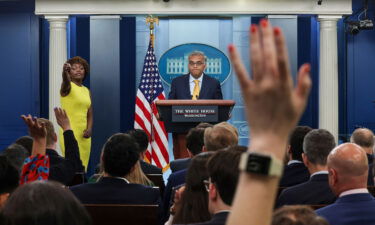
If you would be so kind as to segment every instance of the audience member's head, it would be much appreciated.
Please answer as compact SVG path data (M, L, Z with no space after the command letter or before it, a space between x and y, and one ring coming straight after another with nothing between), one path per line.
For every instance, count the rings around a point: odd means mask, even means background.
M119 133L111 136L104 145L102 152L102 163L104 171L108 176L119 177L123 177L130 173L133 168L139 159L139 147L134 138L127 134Z
M207 152L208 151L216 151L231 146L236 146L238 143L238 134L237 129L228 123L220 123L213 126L214 127L209 127L205 129L204 138L204 146Z
M52 122L46 119L42 118L40 118L36 119L40 122L45 124L46 129L47 133L46 138L46 142L47 148L55 149L55 147L57 140L57 136L53 125Z
M11 193L18 187L19 183L20 176L18 171L11 163L7 158L5 155L0 155L0 209L2 206L8 198L10 194Z
M36 182L29 183L22 186L15 190L6 203L1 213L1 224L6 225L20 225L27 224L50 225L64 225L68 224L75 225L87 225L91 224L91 220L87 212L80 202L75 197L68 189L64 188L60 183L36 181Z
M202 152L204 144L204 135L205 129L201 128L191 128L186 136L186 146L188 151L191 156L191 157L196 155Z
M337 195L345 191L358 188L367 188L368 166L368 162L366 154L364 150L359 146L355 144L351 143L346 143L340 145L333 150L329 155L327 164L329 173L329 184L334 194Z
M297 126L292 132L289 139L289 148L288 152L289 156L289 160L298 160L302 162L303 144L304 138L308 132L309 133L312 129L313 128L306 126Z
M238 166L240 159L241 155L244 151L244 147L233 147L226 150L218 150L209 160L207 165L209 178L208 190L209 200L209 209L210 213L214 214L222 210L229 210L233 200L238 180L239 175L239 171Z
M305 164L309 169L310 173L311 166L326 166L328 153L329 154L335 146L335 141L333 135L328 131L324 129L314 129L307 134L304 139L303 146L303 159Z
M12 164L19 172L19 174L22 170L23 165L24 161L29 155L27 150L22 146L18 144L12 144L5 149L3 153Z
M29 136L23 136L19 138L13 143L18 144L22 146L28 151L28 152L30 156L32 152L33 138Z
M323 218L317 215L314 210L307 206L299 205L291 205L287 206L284 206L275 210L274 214L273 215L272 224L270 225L329 225L329 223Z
M208 210L208 194L205 188L204 181L208 179L207 162L210 157L215 153L213 152L203 152L193 157L193 158L187 172L186 176L186 180L185 189L182 195L180 207L178 207L175 216L173 220L173 224L177 223L180 224L186 224L202 222L209 220L211 218L210 214Z
M363 148L366 152L368 154L373 154L374 140L374 134L370 129L364 128L357 128L353 133L350 139L351 141L352 142L358 145Z
M149 146L149 139L145 131L141 129L140 129L129 130L128 134L135 139L139 147L138 150L141 159L145 158L144 157L144 155L147 150L148 144Z
M204 122L199 123L196 127L197 128L201 128L205 129L209 127L213 127L213 124L208 123Z

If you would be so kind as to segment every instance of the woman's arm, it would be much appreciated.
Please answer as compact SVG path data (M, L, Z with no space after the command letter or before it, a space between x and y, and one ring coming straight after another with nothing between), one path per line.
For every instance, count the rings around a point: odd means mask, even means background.
M69 94L71 89L71 85L70 83L71 81L69 73L70 71L71 65L69 63L65 63L63 67L62 77L63 79L61 86L60 93L60 95L64 97L68 95Z
M93 120L93 113L92 104L91 104L87 112L87 126L85 131L84 132L83 137L86 138L90 138L92 134ZM91 92L90 94L90 100L91 98Z
M290 72L287 49L284 38L280 28L273 28L267 20L262 20L260 26L252 25L250 37L250 59L252 71L252 79L251 79L234 46L229 47L230 58L239 81L245 106L246 116L251 128L249 151L272 155L282 161L287 147L288 135L296 125L305 108L311 84L309 75L310 66L305 64L299 68L297 86L293 87L293 81ZM226 225L271 225L272 212L278 184L279 177L268 176L241 172L232 209Z
M31 156L25 159L25 160L20 179L20 183L22 184L30 182L37 180L48 180L50 163L49 162L49 158L46 154L46 136L47 130L46 132L45 124L38 121L37 118L32 118L30 114L27 116L23 115L21 116L28 128L30 136L33 138L33 143L32 152Z

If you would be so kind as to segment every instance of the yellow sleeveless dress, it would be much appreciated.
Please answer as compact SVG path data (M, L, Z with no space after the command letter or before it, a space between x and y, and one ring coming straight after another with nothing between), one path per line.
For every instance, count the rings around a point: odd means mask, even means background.
M84 138L83 133L87 126L87 113L91 105L91 101L90 94L89 90L84 86L79 86L70 81L71 87L70 93L64 97L61 96L61 106L66 112L70 120L71 127L73 131L79 146L80 158L87 171L91 148L91 138ZM64 141L62 129L60 127L60 144L62 152L65 155Z

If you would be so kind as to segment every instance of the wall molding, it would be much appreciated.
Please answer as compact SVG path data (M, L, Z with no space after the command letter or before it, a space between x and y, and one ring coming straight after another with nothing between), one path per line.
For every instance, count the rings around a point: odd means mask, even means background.
M82 1L70 0L35 0L35 14L39 15L60 14L68 15L81 14L99 15L126 14L145 14L168 15L221 15L256 14L312 14L341 15L352 14L352 0L324 0L321 5L317 5L317 0L269 0L265 1L253 0L215 0L214 5L212 0L170 0L166 2L163 0L87 0Z

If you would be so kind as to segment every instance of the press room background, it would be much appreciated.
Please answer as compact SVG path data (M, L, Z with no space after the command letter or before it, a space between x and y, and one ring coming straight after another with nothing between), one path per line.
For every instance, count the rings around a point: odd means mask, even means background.
M136 16L121 16L121 20L85 16L70 16L67 27L68 39L68 57L79 55L87 59L91 66L91 73L85 84L92 90L95 122L93 141L91 168L98 162L101 148L106 139L115 132L125 132L133 127L135 96L149 39L149 30L144 21L144 15ZM0 2L0 78L0 151L13 142L17 137L28 134L26 128L19 116L26 113L48 118L48 50L49 26L46 20L34 14L34 1L23 0L16 2ZM375 130L375 103L374 75L375 67L375 30L363 31L356 36L347 35L344 31L345 27L342 20L338 22L339 53L339 123L340 139L344 142L356 127L363 126ZM226 53L226 48L229 43L234 43L239 48L243 58L248 59L248 29L251 23L256 23L266 15L247 16L173 17L161 17L156 30L155 52L158 59L168 49L180 44L196 42L211 45ZM318 85L319 81L318 72L319 26L315 16L270 17L272 23L282 27L287 37L291 63L294 75L298 66L305 62L310 62L312 66L313 87L309 102L300 124L318 127ZM233 99L237 102L230 122L240 130L240 144L247 145L248 128L245 121L242 102L236 79L233 72L222 87L225 99ZM369 17L374 19L375 1L370 1ZM353 1L353 12L362 7L359 1ZM165 84L166 96L170 87Z

